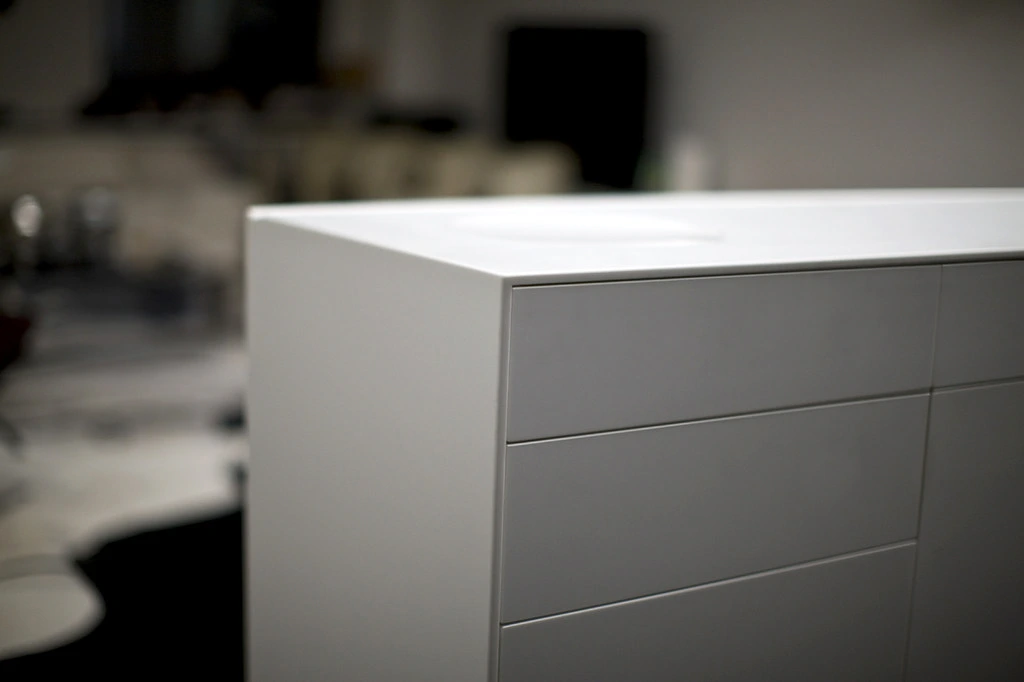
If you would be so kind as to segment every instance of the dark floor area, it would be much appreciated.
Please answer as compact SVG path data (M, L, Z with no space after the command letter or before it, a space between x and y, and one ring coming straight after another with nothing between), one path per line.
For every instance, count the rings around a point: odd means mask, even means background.
M78 565L102 596L107 612L102 622L86 637L55 650L0 662L0 680L7 682L84 679L113 680L243 680L243 584L242 513L238 511L204 521L148 532L113 542Z

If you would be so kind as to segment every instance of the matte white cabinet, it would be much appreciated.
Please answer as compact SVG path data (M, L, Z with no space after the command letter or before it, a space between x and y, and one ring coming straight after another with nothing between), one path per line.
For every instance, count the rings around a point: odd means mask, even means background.
M937 391L933 397L913 615L908 677L912 682L970 680L1024 680L1024 381Z
M928 404L925 395L752 415L510 446L506 452L501 595L501 621L513 622L644 596L915 538L916 534Z
M503 682L619 682L626 680L673 682L680 680L777 681L808 680L896 682L902 678L907 611L910 603L914 551L912 543L890 548L749 577L506 627L502 631L500 677Z
M512 295L507 438L517 441L695 419L925 389L930 384L930 356L920 350L930 346L935 328L935 301L939 279L939 267L822 271L764 275L704 277L634 282L514 288Z
M256 208L248 234L251 468L248 517L249 671L256 682L296 679L487 681L852 680L1014 679L1021 665L1024 514L1024 192L960 191L425 202Z
M1024 261L995 262L947 266L943 268L941 304L935 363L935 385L946 386L1024 376Z

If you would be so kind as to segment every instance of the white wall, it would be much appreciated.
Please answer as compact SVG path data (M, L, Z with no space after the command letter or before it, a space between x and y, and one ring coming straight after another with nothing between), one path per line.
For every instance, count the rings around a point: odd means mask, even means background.
M104 84L106 69L102 44L103 0L17 0L12 9L0 16L0 102L14 105L19 112L25 115L51 116L65 114L73 107L78 107Z
M696 11L693 29L687 36L689 84L669 105L718 144L728 187L776 187L1024 185L1024 4L1016 0L841 0L776 0L767 4L735 0L709 0Z
M661 57L655 137L660 143L682 129L705 136L720 159L722 187L736 188L998 185L1024 185L1024 3L1019 0L746 0L588 0L432 0L448 5L450 31L458 40L443 40L442 90L492 129L498 125L500 28L513 19L587 21L613 18L646 23L655 32Z
M389 16L390 0L322 0L319 57L322 65L332 68L343 66L355 59L360 60L375 56L379 57L387 51L386 39L391 27Z
M443 30L445 15L441 12L445 7L443 0L390 0L388 10L389 28L386 38L388 50L381 64L383 89L380 94L385 101L415 106L437 104L442 90L441 80L444 66L442 62L444 41Z
M458 23L452 14L461 8L461 0L323 0L322 10L320 58L324 66L335 67L354 59L369 59L374 71L375 94L382 102L402 106L442 106L452 100L444 76L448 60L446 51L453 27Z

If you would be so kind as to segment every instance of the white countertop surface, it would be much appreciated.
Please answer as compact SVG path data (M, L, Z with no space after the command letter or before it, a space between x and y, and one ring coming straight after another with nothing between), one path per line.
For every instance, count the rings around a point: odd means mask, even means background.
M984 190L908 190L663 194L578 197L415 201L254 207L249 213L255 229L264 229L263 223L284 223L498 276L516 284L733 273L1024 257L1024 190L988 189Z

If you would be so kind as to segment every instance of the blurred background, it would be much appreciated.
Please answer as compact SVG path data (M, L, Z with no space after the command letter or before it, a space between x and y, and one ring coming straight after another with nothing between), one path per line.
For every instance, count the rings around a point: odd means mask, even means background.
M889 187L1020 186L1024 183L1024 0L128 0L0 0L0 677L6 681L101 671L109 679L180 677L242 678L241 532L246 452L244 411L245 355L242 342L243 226L246 208L254 203L602 192Z

